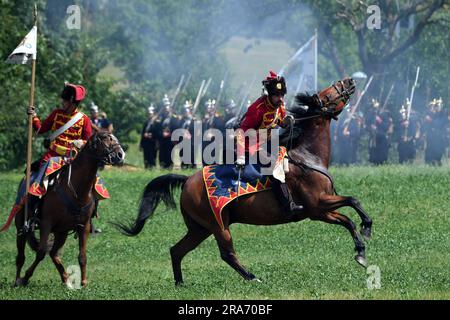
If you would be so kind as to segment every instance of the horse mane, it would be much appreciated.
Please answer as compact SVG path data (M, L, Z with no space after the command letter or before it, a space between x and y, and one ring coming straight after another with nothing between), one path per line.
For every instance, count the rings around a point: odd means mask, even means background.
M293 116L295 119L307 117L313 115L318 106L317 101L314 96L306 92L304 93L300 93L295 96L295 105L294 105L286 110L288 114ZM281 146L288 146L290 138L290 128L284 129L282 128L279 133L280 143ZM296 140L300 136L302 131L302 126L297 124L292 130L292 140Z

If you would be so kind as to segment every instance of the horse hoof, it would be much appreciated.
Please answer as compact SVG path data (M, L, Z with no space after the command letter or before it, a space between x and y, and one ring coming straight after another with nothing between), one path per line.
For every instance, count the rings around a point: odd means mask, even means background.
M261 281L260 279L255 277L256 278L254 278L249 281L255 281L259 283L262 283L262 279Z
M365 227L361 228L360 233L364 239L365 241L369 241L371 238L371 228L363 228Z
M184 282L182 281L176 281L175 284L176 287L183 287L184 286Z
M24 287L28 285L28 281L27 281L22 278L17 278L19 279L16 279L14 286L17 287Z
M364 256L360 255L356 255L355 258L356 262L360 265L365 268L367 268L368 264L366 258Z

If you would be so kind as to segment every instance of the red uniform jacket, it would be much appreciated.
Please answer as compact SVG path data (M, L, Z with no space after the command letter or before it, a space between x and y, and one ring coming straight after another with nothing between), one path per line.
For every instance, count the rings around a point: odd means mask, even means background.
M256 144L250 144L245 142L245 138L242 132L244 133L251 129L257 130L262 129L268 129L267 139L270 139L270 130L281 124L286 115L284 103L278 108L272 105L272 104L269 100L268 96L263 95L252 104L248 109L241 123L240 128L242 131L237 133L237 137L238 149L243 147L245 143L245 150L252 154L259 150L261 144L265 143L266 141L262 141L258 135L257 137Z
M71 143L75 140L81 139L85 142L89 139L92 134L91 120L85 114L75 124L57 137L52 141L49 148L42 158L42 162L48 161L49 158L56 156L70 156L71 147ZM41 123L37 116L34 117L33 124L34 129L40 134L46 133L51 130L53 132L64 125L76 114L78 110L75 110L71 115L67 114L61 109L56 109Z

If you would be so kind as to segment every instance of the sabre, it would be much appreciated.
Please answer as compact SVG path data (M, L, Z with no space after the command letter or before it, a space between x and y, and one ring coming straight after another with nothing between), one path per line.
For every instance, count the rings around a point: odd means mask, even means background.
M364 89L359 96L357 101L354 106L352 111L349 115L349 120L345 128L344 127L344 131L348 130L349 126L350 123L362 99L362 98L365 94L373 79L373 76L371 76L368 81Z
M238 176L237 191L237 197L236 201L238 201L240 193L240 188L241 176L242 166L239 166L238 171Z

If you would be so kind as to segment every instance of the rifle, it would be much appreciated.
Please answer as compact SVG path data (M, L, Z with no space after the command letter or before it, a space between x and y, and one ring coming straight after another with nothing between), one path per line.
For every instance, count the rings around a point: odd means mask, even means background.
M216 105L218 106L220 104L218 103L221 97L223 92L224 84L225 83L224 80L221 80L219 88L219 92L217 97L215 101L216 101Z
M388 102L392 92L395 85L396 84L392 84L392 85L389 91L385 101L380 111L381 114L384 110Z
M412 87L409 102L407 105L406 119L406 123L404 131L404 139L406 142L407 137L407 133L409 125L409 122L412 105L414 94L415 89L417 85L419 73L420 71L420 66L417 66L415 81Z
M219 106L219 102L222 96L224 90L224 86L228 76L228 70L227 70L224 76L224 78L221 82L220 84L219 91L218 95L216 99L216 105Z
M187 87L188 83L189 83L192 76L192 73L189 73L188 77L184 85L183 84L183 88L182 88L180 93L185 91Z
M195 113L200 102L202 95L203 90L205 85L205 80L202 80L202 82L196 98L196 100L194 104L192 114L195 115Z
M409 121L412 105L414 94L415 89L417 85L419 73L420 71L420 66L417 67L417 68L415 81L411 91L410 99L409 100L410 102L408 106L407 112L407 116L406 120Z
M184 73L181 77L176 90L174 96L172 100L172 105L175 110L176 105L175 103L178 96L180 92L181 88L182 85L184 81L185 76Z
M209 78L204 87L202 94L201 93L201 98L203 98L205 96L208 89L211 83L212 79L213 78Z

